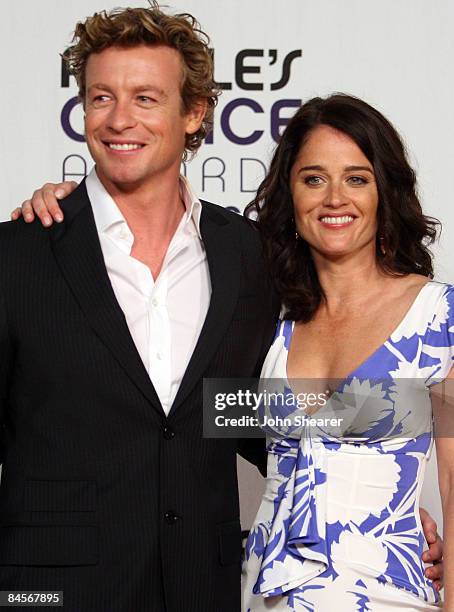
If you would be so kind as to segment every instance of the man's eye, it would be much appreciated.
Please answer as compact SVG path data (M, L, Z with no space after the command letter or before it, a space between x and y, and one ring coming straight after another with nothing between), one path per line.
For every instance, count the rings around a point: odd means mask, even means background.
M304 179L305 184L312 185L319 185L322 181L322 179L320 177L316 176L309 176Z
M139 95L138 98L139 102L148 104L153 102L155 100L149 96L143 95Z
M93 102L104 102L109 100L109 96L105 95L98 95L93 98Z

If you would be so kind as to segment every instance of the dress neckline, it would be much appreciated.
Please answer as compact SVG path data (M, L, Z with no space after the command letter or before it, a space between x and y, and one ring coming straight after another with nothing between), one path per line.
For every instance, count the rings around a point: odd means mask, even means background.
M413 312L419 304L429 285L436 284L440 284L432 280L428 280L420 289L401 320L393 330L387 337L383 343L382 343L359 364L345 376L339 378L343 384L351 378L352 378L357 371L365 366L385 345L391 341L392 337L399 332ZM285 367L285 372L287 383L290 379L288 375L288 358L290 351L292 338L296 321L292 321L291 332L289 341Z

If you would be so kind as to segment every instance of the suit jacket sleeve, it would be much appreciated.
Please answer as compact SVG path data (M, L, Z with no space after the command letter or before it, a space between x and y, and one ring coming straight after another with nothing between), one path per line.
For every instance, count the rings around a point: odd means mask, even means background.
M254 377L259 378L263 363L270 347L275 333L277 319L279 314L280 302L269 281L269 306L268 323L264 328L261 351L255 367ZM267 461L266 442L265 438L252 438L248 439L240 439L238 442L238 452L244 459L257 466L261 474L266 478L267 468Z
M0 293L0 463L3 463L4 449L3 441L4 435L4 423L7 403L9 384L9 375L12 357L11 352L11 345L7 321L6 307L4 295Z

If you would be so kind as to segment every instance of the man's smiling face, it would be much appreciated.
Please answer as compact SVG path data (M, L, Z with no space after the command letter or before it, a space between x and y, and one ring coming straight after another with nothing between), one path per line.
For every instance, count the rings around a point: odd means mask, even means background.
M129 48L111 47L89 56L86 67L85 130L88 147L97 167L97 174L108 190L110 185L123 191L134 191L159 178L178 173L185 145L185 135L198 131L204 115L197 107L187 113L184 109L180 91L183 78L182 60L178 52L170 47L141 45Z

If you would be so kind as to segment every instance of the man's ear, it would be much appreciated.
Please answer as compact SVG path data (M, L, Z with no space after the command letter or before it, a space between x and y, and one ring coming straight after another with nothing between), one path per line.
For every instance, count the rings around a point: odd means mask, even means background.
M193 104L186 116L187 120L186 127L186 134L192 134L196 133L199 129L202 123L208 108L207 99L205 98L201 98Z

